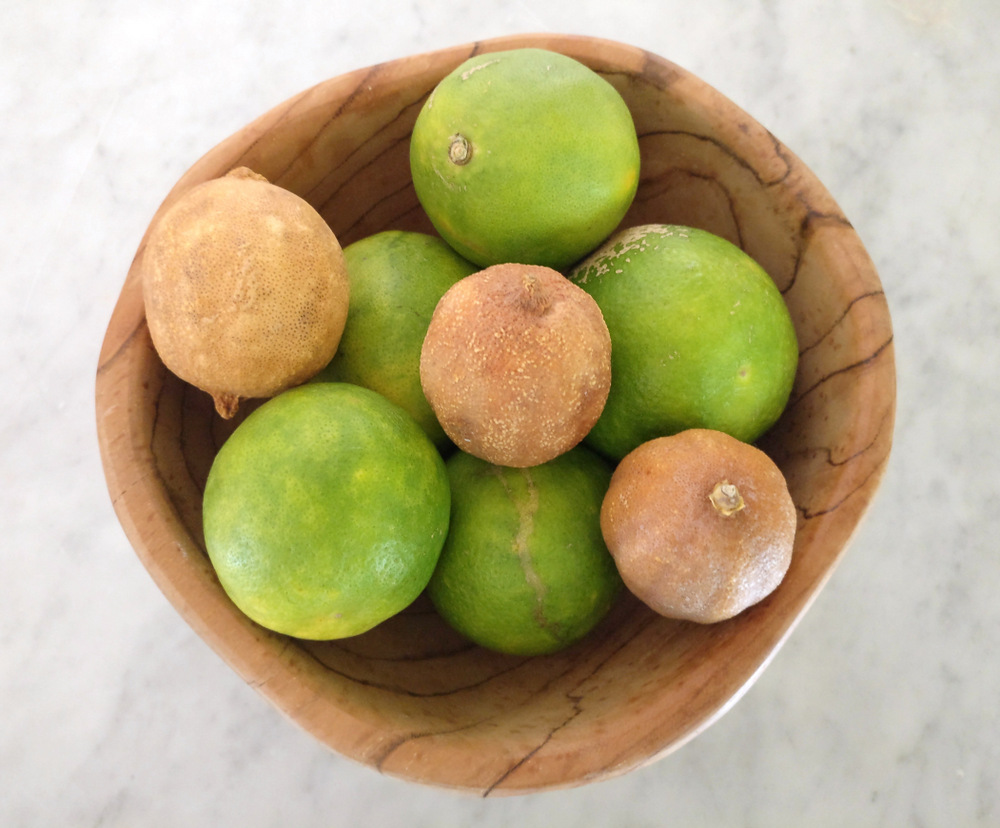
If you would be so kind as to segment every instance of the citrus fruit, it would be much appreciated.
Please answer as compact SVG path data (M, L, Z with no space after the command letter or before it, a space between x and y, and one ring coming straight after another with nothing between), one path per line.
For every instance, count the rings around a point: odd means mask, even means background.
M407 411L439 447L447 446L448 440L422 392L419 373L420 350L434 309L441 297L456 281L476 271L478 267L462 258L440 238L419 232L392 230L374 234L344 247L344 254L350 283L351 299L344 331L335 358L313 379L323 381L345 381L375 390Z
M420 354L420 375L423 389L443 428L461 450L500 465L524 467L544 463L578 444L598 419L610 388L610 337L595 300L555 270L539 265L502 264L488 267L455 283L443 296L433 314Z
M427 585L447 533L450 495L443 460L424 432L404 411L372 390L345 383L319 383L300 386L268 400L241 423L220 449L211 467L204 494L204 536L209 557L227 594L246 615L268 629L306 639L334 639L362 633L409 605Z
M569 278L593 296L603 312L612 340L612 384L602 416L587 437L588 444L616 459L648 440L690 428L718 429L746 442L753 442L777 420L787 403L798 362L797 340L789 311L773 281L758 263L729 241L701 229L653 223L619 231L569 274Z
M710 623L730 618L769 595L781 583L790 564L797 522L796 511L782 473L765 453L720 431L693 429L645 442L622 459L614 471L600 514L603 535L626 586L661 616Z
M241 166L222 177L199 184L180 197L153 225L143 253L143 288L146 316L154 346L167 368L187 382L211 394L220 415L233 417L241 399L268 397L305 381L329 362L338 345L346 319L350 291L342 250L332 230L308 202Z
M638 183L639 151L635 128L627 105L614 87L593 70L568 56L542 49L526 48L474 55L439 82L417 116L410 145L411 171L417 197L438 232L464 257L482 266L510 262L545 265L561 271L594 248L616 228L633 200Z
M459 451L446 462L453 495L450 533L427 591L437 610L451 626L479 645L504 653L527 656L555 652L582 638L606 615L621 587L621 580L602 539L598 514L611 472L602 459L584 447L578 447L549 462L535 467L518 469L494 465Z

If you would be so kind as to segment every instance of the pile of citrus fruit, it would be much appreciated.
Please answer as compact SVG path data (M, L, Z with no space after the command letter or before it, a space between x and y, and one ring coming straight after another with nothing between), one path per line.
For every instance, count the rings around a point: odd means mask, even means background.
M306 639L356 636L399 612L425 591L443 618L469 639L493 650L526 656L555 652L585 637L607 614L624 587L664 616L706 623L728 619L772 593L788 570L796 527L796 513L780 470L752 443L775 423L787 404L799 354L786 304L767 273L735 245L702 229L668 224L623 225L641 174L639 142L628 107L616 89L597 73L567 56L538 48L478 54L440 81L419 113L411 137L410 164L415 191L436 235L389 229L342 248L329 227L308 203L244 167L190 190L153 226L145 252L143 286L150 333L167 368L212 396L220 416L232 417L243 399L268 398L235 429L215 459L203 492L206 549L225 591L245 614L268 629Z

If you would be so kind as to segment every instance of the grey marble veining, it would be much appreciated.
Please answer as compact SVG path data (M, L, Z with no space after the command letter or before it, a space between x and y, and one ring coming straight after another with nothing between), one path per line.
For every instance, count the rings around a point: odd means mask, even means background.
M3 826L469 826L963 826L1000 824L1000 601L1000 484L1000 348L1000 163L996 147L1000 126L1000 8L990 0L850 0L816 3L550 0L496 4L414 2L126 2L13 0L0 17L0 368L5 392L0 421L0 820ZM97 452L93 394L97 352L123 277L152 213L174 181L203 152L272 105L329 76L403 55L502 34L530 31L585 33L635 44L675 61L715 86L769 128L815 171L853 221L880 271L893 315L899 387L895 448L881 491L829 584L760 679L729 713L679 752L618 779L574 790L496 801L450 795L386 778L330 753L285 720L215 656L172 610L131 551L110 506Z

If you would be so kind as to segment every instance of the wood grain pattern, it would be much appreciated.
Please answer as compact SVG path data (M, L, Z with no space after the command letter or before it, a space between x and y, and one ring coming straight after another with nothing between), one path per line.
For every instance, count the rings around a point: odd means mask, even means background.
M480 42L363 69L316 85L275 108L208 152L181 178L162 203L161 211L193 185L244 164L311 201L345 244L387 227L432 231L409 182L408 139L417 111L438 80L473 53L529 45L550 48L584 61L615 85L632 110L640 137L643 171L637 198L623 224L677 222L708 228L742 246L767 268L789 303L800 341L801 362L789 410L761 444L782 466L799 511L799 530L793 562L784 583L770 598L730 621L706 627L660 619L627 594L593 635L561 654L530 659L501 656L470 645L447 628L424 599L364 636L338 642L306 643L264 631L238 612L221 590L205 554L201 528L201 492L214 453L251 406L229 424L214 415L210 399L163 369L145 327L140 281L144 246L140 245L109 324L97 371L97 424L109 492L125 532L152 577L184 618L242 677L300 726L330 747L385 774L482 795L520 793L581 784L619 774L663 756L700 732L732 705L758 675L831 574L878 487L889 454L894 423L895 377L891 322L878 276L856 233L822 185L779 140L717 92L671 62L624 44L573 36L531 35Z

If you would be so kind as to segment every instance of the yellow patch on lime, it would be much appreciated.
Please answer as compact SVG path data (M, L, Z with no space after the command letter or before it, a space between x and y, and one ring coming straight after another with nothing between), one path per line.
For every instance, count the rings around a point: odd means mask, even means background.
M450 496L445 466L433 444L409 415L376 392L346 383L318 383L301 386L274 397L248 416L223 445L213 462L204 493L204 532L208 554L225 592L248 617L268 629L306 639L334 639L360 634L407 607L425 587L436 565L448 528Z
M444 619L458 631L479 645L504 653L528 656L554 652L566 648L590 632L610 609L623 584L602 537L599 511L610 481L611 469L594 452L579 446L549 462L530 468L500 467L459 451L446 462L452 491L452 513L449 534L437 568L428 587L429 596Z
M788 308L771 278L757 262L729 241L703 230L676 225L650 224L618 231L567 276L594 297L604 316L612 341L612 384L602 416L586 438L588 445L617 460L645 441L691 428L714 429L751 443L775 423L787 404L798 363L797 339Z
M482 266L503 263L540 264L560 271L593 250L617 227L635 196L639 173L639 150L635 127L624 99L609 82L581 62L549 50L526 48L475 55L439 82L417 117L410 144L410 164L417 197L437 230L462 256Z

